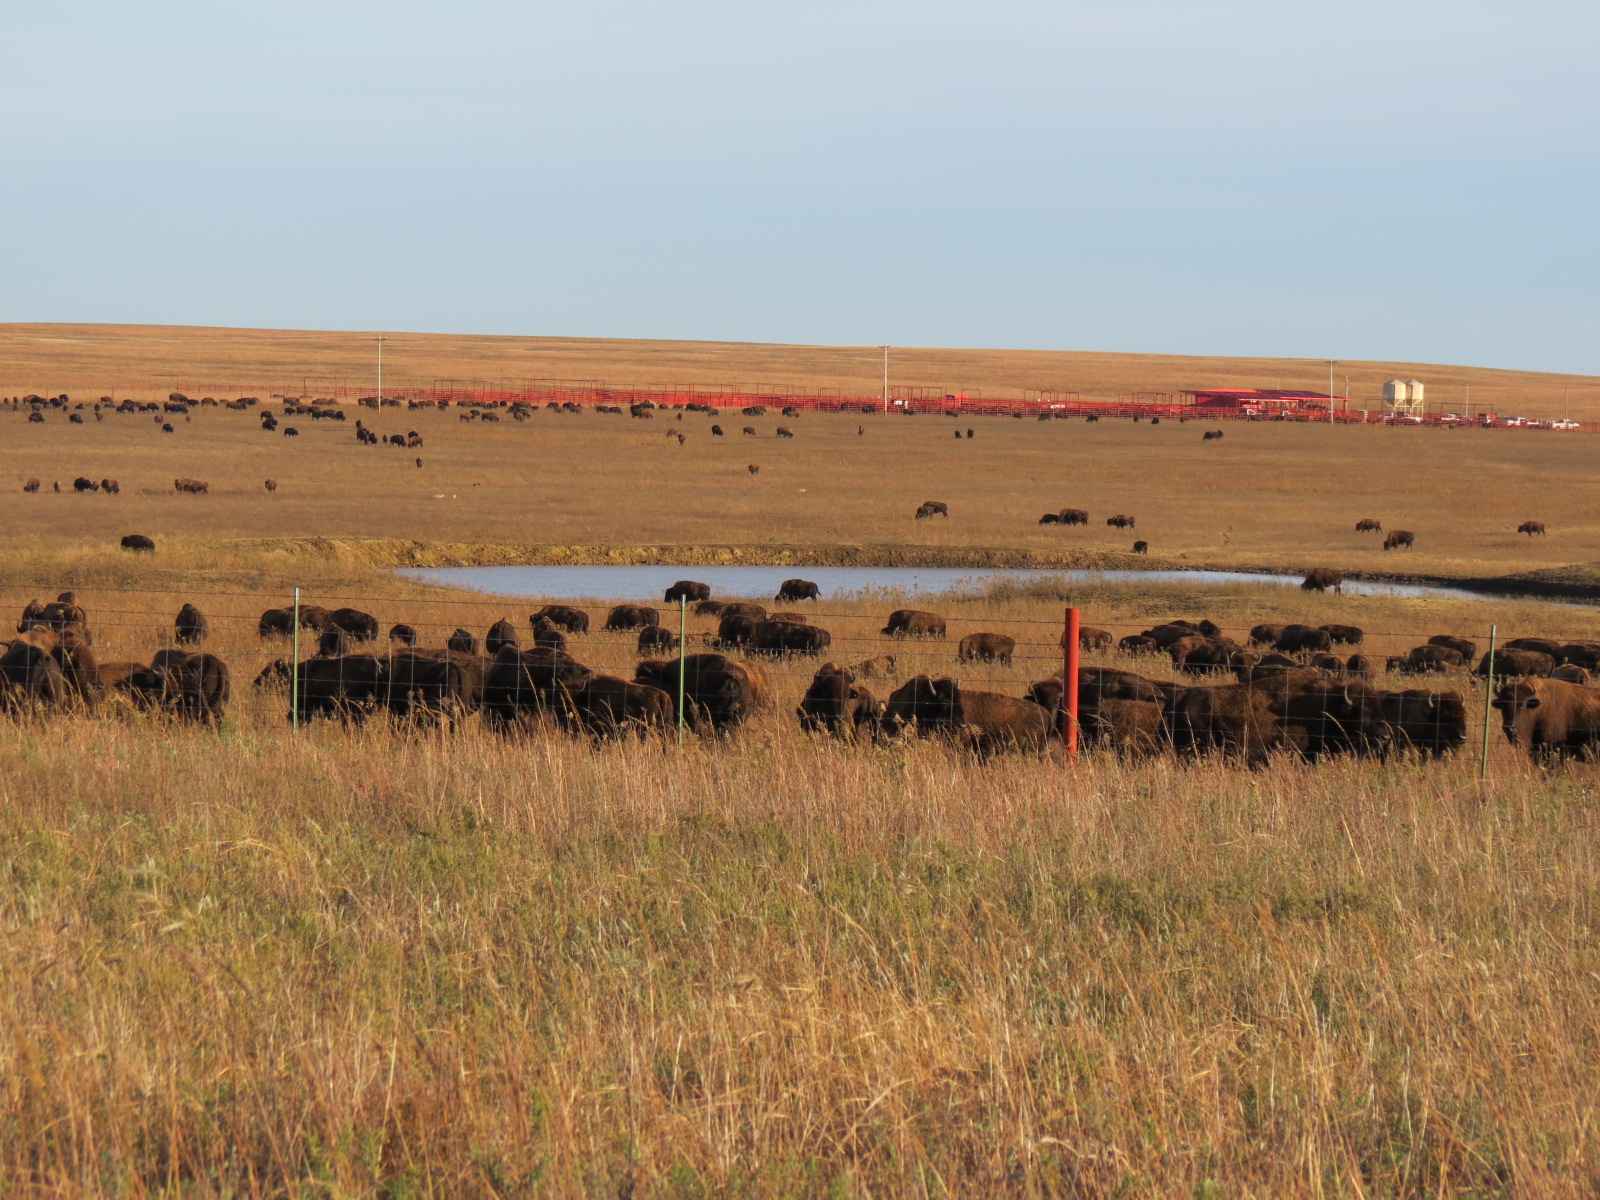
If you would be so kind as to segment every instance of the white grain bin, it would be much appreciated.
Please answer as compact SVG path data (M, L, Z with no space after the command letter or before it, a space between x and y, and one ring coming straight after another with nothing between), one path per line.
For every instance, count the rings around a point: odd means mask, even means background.
M1424 383L1414 379L1406 381L1405 385L1408 392L1408 399L1415 405L1420 405L1424 398Z
M1408 385L1405 381L1394 379L1383 384L1383 398L1387 403L1405 402L1409 397Z

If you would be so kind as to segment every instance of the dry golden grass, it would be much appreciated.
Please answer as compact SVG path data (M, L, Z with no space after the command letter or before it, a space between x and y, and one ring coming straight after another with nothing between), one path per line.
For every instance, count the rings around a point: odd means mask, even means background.
M973 760L931 743L872 749L805 739L788 713L808 668L779 671L775 707L724 743L590 745L556 733L503 742L470 723L453 736L284 726L282 698L242 692L219 735L110 715L0 728L7 769L1 806L0 1189L9 1195L380 1196L1591 1195L1600 1177L1594 1138L1597 860L1589 769L1544 778L1497 740L1487 786L1470 754L1448 764L1342 762L1255 772L1110 757ZM1169 615L1212 615L1232 633L1274 616L1365 624L1381 652L1441 630L1596 635L1600 614L1546 605L1319 597L1267 588L1073 588L1090 622L1119 627ZM105 656L150 652L186 591L182 563L63 554L8 573L0 604L16 606L48 579L78 586ZM386 622L482 628L528 605L326 569L314 602L359 601ZM278 562L214 566L203 602L240 683L272 653L253 636L255 612L283 594ZM1048 641L1063 595L1037 585L933 602L959 633L985 627ZM865 651L890 599L822 604L842 645ZM619 667L633 659L623 636L594 634L576 644L584 660ZM1044 662L960 672L1014 693ZM953 668L948 645L911 648L906 668Z
M365 386L374 378L372 333L119 325L0 323L0 394L40 391L132 393L153 386L162 394L178 382L258 384L264 392L334 382ZM384 348L385 381L395 386L426 386L437 379L521 381L531 378L596 379L618 387L668 383L792 385L802 390L829 388L848 394L878 395L881 384L881 355L878 348L405 333L389 335ZM1328 376L1323 360L1115 353L910 347L892 350L892 383L1015 398L1022 390L1075 390L1087 397L1111 398L1123 393L1198 387L1285 387L1326 391ZM1430 407L1461 412L1469 385L1474 410L1531 416L1600 419L1600 378L1586 376L1421 363L1349 361L1336 368L1335 385L1341 395L1348 375L1351 399L1377 401L1387 378L1421 378L1428 386Z
M105 547L131 531L210 548L237 538L399 539L405 552L369 546L373 562L537 561L554 555L596 561L717 561L714 551L690 557L695 547L722 547L782 561L864 563L984 555L1020 565L1033 560L1126 566L1133 539L1149 540L1155 564L1292 569L1321 564L1349 570L1471 577L1547 570L1600 560L1600 497L1588 485L1596 444L1588 434L1232 423L1223 442L1202 443L1198 424L871 417L809 415L790 421L795 439L772 437L780 418L718 417L729 437L711 438L704 414L648 419L539 412L526 422L461 423L456 411L354 410L382 433L418 430L427 443L419 450L358 445L352 424L290 418L299 438L261 432L256 414L203 407L168 436L147 416L113 414L77 427L53 411L44 425L29 425L23 412L0 411L0 484L12 491L9 546L30 553L58 547ZM1383 553L1380 538L1352 532L1365 515L1418 534L1414 551ZM1040 527L1039 513L1071 505L1091 511L1088 529ZM69 494L78 474L121 481L121 496ZM211 480L210 496L177 495L171 481L182 475ZM950 519L913 520L915 507L929 497L949 503ZM1513 532L1527 518L1546 521L1551 535L1531 540ZM1117 511L1135 515L1138 529L1124 534L1103 525ZM45 481L40 495L19 494L30 476ZM973 440L951 437L957 427L975 429ZM759 428L759 439L739 436L745 423ZM684 446L665 433L684 430Z

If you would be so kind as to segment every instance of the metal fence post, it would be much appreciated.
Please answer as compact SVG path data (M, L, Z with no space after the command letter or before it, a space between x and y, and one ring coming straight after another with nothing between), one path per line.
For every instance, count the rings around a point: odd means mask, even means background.
M685 722L684 707L686 660L686 643L687 597L680 595L680 627L678 643L678 672L676 709L677 719L677 740L680 747L683 741Z
M300 661L299 635L300 631L300 589L296 587L293 595L292 618L291 706L291 728L297 731L299 726L298 715L298 672Z
M1080 610L1074 607L1067 607L1064 616L1064 632L1062 640L1063 658L1062 736L1069 759L1075 759L1078 753L1079 733L1079 696Z
M1494 689L1494 674L1497 633L1497 624L1493 624L1490 629L1488 650L1485 659L1485 697L1482 744L1480 758L1480 781L1486 780L1491 726L1492 704Z

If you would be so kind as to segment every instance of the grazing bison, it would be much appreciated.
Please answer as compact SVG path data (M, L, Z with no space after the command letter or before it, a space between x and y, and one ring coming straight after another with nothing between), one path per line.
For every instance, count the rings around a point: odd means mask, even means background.
M1338 645L1361 645L1364 639L1364 631L1360 627L1338 624L1323 624L1317 628L1329 634L1333 644Z
M742 436L757 437L757 430L753 427L746 426L742 428Z
M1592 676L1590 671L1579 665L1568 663L1556 667L1549 678L1579 684L1587 685L1591 682Z
M634 629L646 626L654 626L659 624L659 611L652 607L633 604L622 604L611 608L603 629L609 631L618 631Z
M122 536L120 543L120 548L135 552L144 552L153 553L156 547L154 541L146 535L133 534Z
M1155 653L1162 648L1154 638L1143 635L1126 635L1118 641L1118 652L1135 655Z
M1378 520L1370 518L1364 518L1357 521L1355 525L1355 531L1359 533L1366 532L1382 532L1382 525Z
M85 477L80 477L75 478L72 485L75 492L82 493L91 491L96 492L100 490L97 482Z
M1122 529L1130 529L1135 527L1136 521L1134 517L1123 514L1117 514L1106 519L1107 526Z
M724 436L724 432L721 426L717 424L713 424L710 429L711 435L716 437L720 437Z
M994 633L975 633L963 637L958 644L957 659L964 662L977 661L989 661L1010 665L1016 644L1015 639L1006 635Z
M925 500L919 507L919 515L922 515L922 510L926 510L926 515L930 516L935 515L949 516L948 505L944 502L933 500Z
M669 653L678 650L678 637L668 629L660 626L645 626L638 631L637 652L642 656L661 653Z
M493 623L486 633L484 640L485 651L491 657L496 656L502 647L509 646L519 649L520 643L516 628L509 620L502 618Z
M868 679L882 677L892 677L896 672L897 661L895 655L880 655L857 664L849 668L859 679Z
M708 600L711 594L711 586L705 583L686 580L680 580L664 591L664 603L672 604L682 601L702 602Z
M1069 526L1078 525L1088 526L1089 521L1089 515L1086 510L1067 508L1063 508L1058 514L1060 524Z
M1564 681L1544 679L1525 679L1507 684L1497 690L1493 706L1501 715L1503 729L1510 744L1526 750L1532 760L1547 765L1566 757L1591 758L1600 737L1600 691Z
M1301 624L1290 624L1283 627L1274 645L1274 649L1282 653L1289 654L1330 650L1333 643L1331 635L1325 630Z
M458 626L446 639L446 649L457 654L468 655L476 655L478 651L478 641L472 633Z
M768 615L765 607L759 603L751 602L730 602L723 605L720 615L725 616L743 615L755 619L763 619Z
M1589 642L1575 642L1561 646L1555 660L1560 664L1577 666L1588 672L1600 671L1600 645Z
M346 722L363 720L378 704L385 679L385 663L370 655L349 655L341 657L308 659L295 667L294 711L298 720L305 721L318 717L327 717Z
M328 623L343 629L355 642L375 641L379 633L379 624L376 618L363 611L343 606L328 613Z
M748 645L756 625L766 619L737 612L724 612L719 621L717 633L713 639L713 644L720 649L729 649L742 647Z
M26 493L31 494L39 492L41 485L41 481L37 478L30 478L25 481L22 490Z
M1488 677L1492 665L1494 676L1504 678L1520 678L1549 677L1557 662L1552 655L1533 650L1503 649L1485 655L1474 673L1480 677Z
M946 636L946 621L934 613L918 610L896 610L890 614L886 626L880 631L883 636L906 637L931 637L942 638Z
M1341 572L1328 568L1312 568L1307 571L1300 586L1302 590L1324 592L1331 588L1336 594L1342 594L1343 577Z
M793 432L786 427L779 426L775 430L775 436L779 438L794 438Z
M870 691L857 683L854 671L831 661L818 670L797 709L801 727L808 732L826 732L837 737L850 737L862 728L872 728L876 723L882 708Z
M1056 525L1062 523L1059 514L1052 512L1047 512L1039 518L1038 524L1043 525Z
M1436 645L1424 645L1416 647L1409 651L1400 670L1404 673L1417 674L1442 672L1453 669L1459 669L1467 666L1467 660L1460 652L1449 647Z
M1525 521L1517 527L1517 533L1529 535L1530 539L1534 535L1544 536L1547 532L1545 524L1539 521Z
M589 630L589 616L584 610L563 604L547 604L530 616L531 623L542 617L572 634L586 634Z
M16 640L0 644L0 712L29 714L65 704L70 697L70 690L56 657L61 640L57 633L40 626L22 632Z
M1413 548L1415 536L1411 531L1403 530L1396 530L1388 533L1385 538L1382 549L1386 551L1397 548Z
M1550 655L1554 660L1560 653L1561 643L1552 638L1517 638L1509 640L1503 644L1502 649L1507 650L1526 650L1535 651Z
M268 478L264 482L265 490L270 494L276 492L278 486L276 480Z
M1258 624L1251 629L1248 639L1248 645L1275 645L1281 636L1286 626L1279 624Z
M725 606L724 602L713 600L703 600L696 603L692 611L696 616L719 616L724 610Z
M564 707L570 694L593 677L594 672L563 651L540 647L524 652L506 646L497 654L486 670L482 699L483 716L490 727L507 733L543 709Z
M1149 547L1149 543L1144 540L1138 540L1133 543L1132 552L1139 555L1147 554Z
M350 640L343 629L330 624L319 632L316 644L315 657L324 658L342 658L350 653Z
M954 737L984 756L1008 748L1043 751L1051 734L1049 711L1029 700L978 690L962 689L955 679L918 675L892 692L884 708L883 723L894 733L912 726L921 737L937 734Z
M195 494L209 494L209 485L208 481L186 478L178 478L174 480L174 489L180 493Z
M1428 638L1427 644L1449 647L1460 652L1465 660L1470 661L1477 657L1477 645L1473 641L1449 635L1433 635Z
M757 621L750 632L747 647L748 653L774 656L791 655L817 656L831 644L831 634L826 630L815 626L774 619Z
M417 629L408 624L398 623L391 626L388 637L391 647L398 648L414 647L418 639Z
M100 482L101 491L110 494L120 494L120 484L117 480L111 479L102 479Z
M1204 441L1221 440L1224 436L1224 431L1220 430L1204 431L1201 438Z
M1391 744L1399 749L1413 749L1425 755L1440 758L1457 750L1466 743L1468 721L1464 699L1460 693L1453 691L1438 692L1419 690L1380 693L1381 712L1390 732Z
M209 631L208 621L203 612L191 603L184 603L175 619L174 628L174 640L179 645L197 645L204 641Z
M718 653L688 655L682 662L682 673L685 723L692 729L716 732L732 728L743 722L764 704L767 690L765 675L756 664L735 662ZM661 689L670 697L676 697L679 684L679 660L647 660L637 665L634 681Z
M820 600L819 586L812 582L797 578L784 580L774 598L775 602L809 600Z
M1086 650L1109 650L1112 646L1114 639L1112 633L1106 630L1094 627L1080 625L1078 641L1080 648ZM1062 634L1062 644L1064 649L1066 634Z
M385 669L380 701L393 717L422 726L433 726L442 722L453 728L456 721L479 707L482 699L486 668L484 661L474 653L448 652L444 655L413 653L392 655Z
M567 703L557 708L557 720L564 725L577 728L597 738L611 737L630 731L643 736L654 730L664 730L674 722L674 701L662 688L607 675L596 675L569 691Z
M276 636L290 637L294 630L294 616L290 609L272 608L263 611L258 621L258 633L261 638Z

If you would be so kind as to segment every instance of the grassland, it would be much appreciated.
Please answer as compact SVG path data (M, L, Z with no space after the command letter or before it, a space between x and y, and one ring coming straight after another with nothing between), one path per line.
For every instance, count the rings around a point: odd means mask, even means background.
M115 414L71 426L55 411L44 425L30 425L21 411L0 411L0 481L13 490L8 547L25 556L62 547L103 547L134 531L215 554L242 540L298 554L381 564L540 561L760 562L1129 565L1132 540L1148 540L1153 564L1295 570L1316 564L1372 573L1488 577L1543 571L1586 578L1584 565L1600 560L1600 497L1589 485L1597 446L1589 436L1558 433L1232 423L1223 442L1202 443L1197 424L968 419L974 439L952 437L958 422L940 418L861 418L817 414L791 420L792 441L772 436L779 419L717 418L731 436L712 438L704 414L644 419L540 412L526 422L462 423L454 411L355 410L382 433L419 431L421 450L358 445L351 424L293 418L299 438L261 432L256 414L203 407L168 435L148 416ZM1364 515L1418 534L1414 551L1384 553L1379 538L1352 531ZM1088 529L1040 527L1038 514L1070 505L1092 512ZM69 494L79 475L120 480L121 496ZM915 506L930 496L950 504L950 519L913 520ZM180 475L211 480L209 496L178 495L170 482ZM1530 540L1513 532L1527 518L1546 521L1551 535ZM1107 529L1103 518L1121 511L1139 520L1130 534ZM19 494L30 476L45 481L42 494ZM762 436L739 436L747 422Z
M0 394L55 391L165 394L175 384L257 384L262 392L340 383L365 386L373 379L374 333L116 325L0 323ZM669 383L791 385L802 390L833 389L845 394L877 395L881 385L881 351L866 347L391 333L384 347L384 380L395 386L426 386L439 378L519 382L531 378L597 380L619 387ZM1178 356L1158 354L905 347L892 350L891 375L893 384L1015 398L1024 391L1074 390L1086 397L1111 398L1127 392L1227 386L1328 389L1328 371L1322 359ZM1346 361L1336 367L1335 388L1376 409L1387 378L1421 379L1429 386L1429 404L1439 411L1463 411L1470 386L1472 409L1528 416L1600 419L1600 379L1590 376L1413 362Z
M1445 764L1346 762L1254 772L1099 756L978 762L931 743L871 749L806 740L788 712L806 672L777 670L778 704L729 741L592 746L556 732L505 742L469 724L451 736L320 726L290 735L280 698L243 689L220 735L111 715L2 726L0 955L0 1189L9 1195L383 1196L1587 1195L1600 1179L1594 1122L1598 861L1590 771L1543 777L1496 737L1486 784L1470 754ZM1595 612L1540 604L1314 596L1261 587L1058 587L1044 583L937 601L956 634L985 627L1019 634L1033 661L962 673L1012 693L1041 673L1064 598L1118 630L1166 615L1210 615L1231 631L1282 616L1365 624L1380 654L1442 629L1597 636ZM285 583L273 558L217 564L197 597L189 563L64 551L36 566L80 591L105 658L149 652L183 596L200 599L241 682L281 647L258 642L253 616ZM310 600L355 602L436 642L446 629L525 615L518 601L420 588L356 567L326 567ZM869 653L889 597L824 604L841 649ZM576 646L584 660L619 668L632 660L630 638L594 633ZM901 671L954 668L948 644L910 649ZM0 603L16 606L39 589L10 575Z

